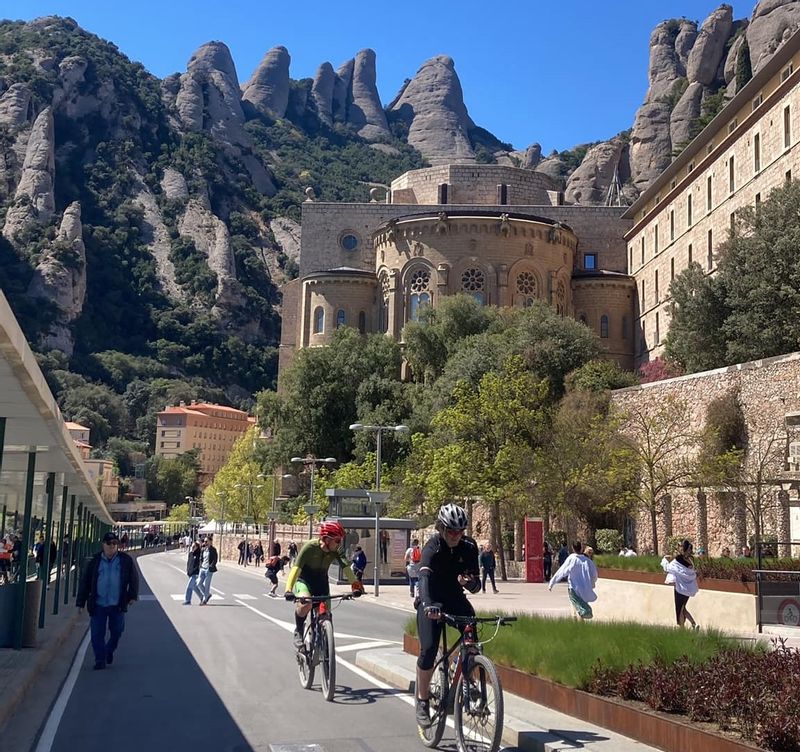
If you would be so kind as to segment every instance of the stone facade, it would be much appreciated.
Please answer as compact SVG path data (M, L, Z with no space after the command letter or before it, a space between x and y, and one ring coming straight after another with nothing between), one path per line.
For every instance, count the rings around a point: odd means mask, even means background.
M632 222L620 218L623 207L562 206L553 178L533 171L495 165L445 165L408 172L393 182L386 203L340 204L306 201L302 206L300 278L283 287L283 322L278 373L287 369L297 348L326 344L336 327L345 324L367 332L385 332L398 339L407 320L414 318L419 304L436 305L441 296L467 291L491 305L527 306L535 299L545 300L566 316L579 317L596 331L608 356L630 369L633 361L633 337L622 333L633 326L633 281L626 274L626 247L622 236Z
M612 404L620 410L645 409L650 405L661 404L669 397L674 397L688 404L692 429L699 431L703 428L708 402L733 390L737 391L747 427L748 447L748 462L753 463L759 450L773 440L778 459L767 467L765 509L766 535L775 535L783 543L790 533L795 555L800 554L800 473L790 463L790 447L797 439L798 429L795 421L800 415L800 352L787 355L694 374L615 391L612 395ZM753 523L736 494L722 489L675 488L671 493L671 534L684 535L706 548L710 555L718 555L725 545L735 554L753 533ZM635 520L636 551L648 550L652 536L649 517L645 512ZM659 543L662 548L669 533L665 526L665 516L660 516ZM787 499L781 493L781 482L794 484Z
M636 279L637 293L636 361L638 365L660 355L669 326L669 286L672 280L692 262L698 262L709 275L716 270L715 254L719 245L726 240L738 209L765 200L771 189L788 179L800 177L800 36L796 33L728 104L714 120L647 189L624 216L636 222L625 237L628 249L628 272Z

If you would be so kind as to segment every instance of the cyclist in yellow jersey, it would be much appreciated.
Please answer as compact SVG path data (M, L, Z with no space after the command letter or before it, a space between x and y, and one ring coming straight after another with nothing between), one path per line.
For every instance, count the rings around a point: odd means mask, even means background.
M297 598L326 596L330 594L328 572L331 565L337 561L342 564L344 573L350 583L354 596L360 596L363 592L363 585L354 575L351 565L340 550L346 532L338 521L323 521L320 526L318 538L310 540L304 545L294 563L287 580L285 596L286 600L293 601ZM293 640L296 648L302 647L305 621L308 613L312 607L312 603L297 603L295 610L296 627Z

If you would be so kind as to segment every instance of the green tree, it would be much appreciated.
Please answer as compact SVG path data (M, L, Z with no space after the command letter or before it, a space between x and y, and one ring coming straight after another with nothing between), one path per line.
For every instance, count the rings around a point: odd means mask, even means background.
M694 453L700 443L700 435L691 427L691 418L687 404L676 397L669 396L662 400L635 405L627 409L619 416L621 431L627 440L638 479L633 492L638 507L649 514L652 531L652 548L655 554L659 552L658 519L664 515L671 500L671 490L695 478L697 469ZM668 526L665 533L667 538L673 534Z
M723 326L727 313L724 293L718 279L706 276L699 264L693 262L670 284L670 328L665 341L665 351L668 357L678 363L689 373L718 367L726 362L726 345Z
M158 455L151 457L146 464L146 477L148 485L148 497L165 501L170 506L183 502L186 496L195 496L197 489L199 465L198 450L191 450L175 458L168 458Z
M616 361L598 358L591 360L568 374L565 380L565 387L568 391L575 390L598 392L623 388L638 385L639 381L634 373L623 370Z

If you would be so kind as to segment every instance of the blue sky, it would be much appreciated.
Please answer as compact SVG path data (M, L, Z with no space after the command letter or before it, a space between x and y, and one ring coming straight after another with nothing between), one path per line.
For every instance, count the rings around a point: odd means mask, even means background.
M648 43L652 28L663 19L684 17L701 22L721 3L708 0L559 0L511 0L495 5L485 0L376 2L329 3L318 0L273 1L269 0L174 0L119 2L92 0L6 0L0 7L0 17L27 20L44 15L71 16L85 29L115 43L121 51L159 77L182 71L195 48L210 40L221 40L230 47L241 83L247 80L268 48L283 44L291 53L291 78L313 77L319 64L328 60L336 68L366 46L376 50L379 93L384 104L392 100L405 79L412 77L425 60L442 53L453 57L471 117L478 124L519 149L538 141L545 152L567 149L579 143L606 139L631 126L647 87ZM734 18L750 17L756 0L734 3Z

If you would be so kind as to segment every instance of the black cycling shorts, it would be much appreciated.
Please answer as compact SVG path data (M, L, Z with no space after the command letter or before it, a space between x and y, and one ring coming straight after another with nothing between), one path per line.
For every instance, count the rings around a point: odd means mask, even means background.
M417 610L417 630L420 646L419 655L417 665L420 669L427 670L433 668L441 639L441 632L444 626L444 621L434 621L425 615L424 608L420 605ZM460 616L474 616L475 612L470 602L465 597L442 605L441 610L449 614Z

